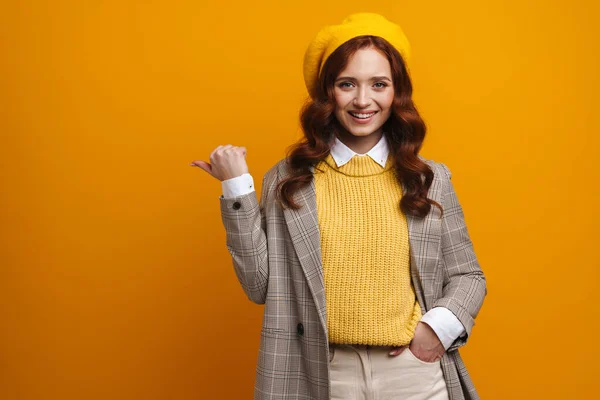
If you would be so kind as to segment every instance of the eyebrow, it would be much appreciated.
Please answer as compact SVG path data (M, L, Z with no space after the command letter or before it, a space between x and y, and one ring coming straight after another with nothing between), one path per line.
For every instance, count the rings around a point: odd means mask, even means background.
M391 82L391 79L385 76L375 76L370 79L371 81L380 80L385 80ZM340 77L334 82L337 82L343 80L349 80L356 81L356 78L348 76L344 76L346 77Z

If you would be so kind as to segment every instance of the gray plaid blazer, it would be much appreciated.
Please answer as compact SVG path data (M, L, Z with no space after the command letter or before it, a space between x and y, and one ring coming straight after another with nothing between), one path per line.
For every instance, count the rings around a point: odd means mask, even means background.
M290 172L283 158L264 175L260 203L255 192L231 198L220 197L221 214L226 233L226 245L232 257L235 273L244 291L250 300L258 304L265 304L257 366L254 393L254 400L330 400L327 315L314 182L295 193L294 199L303 206L300 210L282 209L274 200L274 186ZM418 156L434 171L434 179L427 196L441 204L444 210L443 219L438 208L434 206L426 218L407 216L410 242L411 275L417 299L424 313L434 307L443 306L452 311L465 327L466 333L455 341L441 359L441 365L451 400L480 398L457 349L466 344L487 291L485 278L477 259L465 223L464 214L450 179L451 173L446 165Z

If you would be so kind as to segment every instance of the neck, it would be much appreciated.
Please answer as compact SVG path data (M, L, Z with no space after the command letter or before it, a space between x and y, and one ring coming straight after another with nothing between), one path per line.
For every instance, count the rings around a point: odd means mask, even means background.
M337 135L338 139L355 152L359 154L365 154L369 151L378 143L381 138L383 134L382 128L366 136L356 136L351 134L345 130L340 131Z

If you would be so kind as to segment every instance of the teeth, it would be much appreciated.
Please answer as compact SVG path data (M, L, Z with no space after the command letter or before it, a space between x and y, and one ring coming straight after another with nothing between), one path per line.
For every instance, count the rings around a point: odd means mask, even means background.
M368 114L359 114L350 112L350 114L356 117L361 119L365 119L369 118L375 114L375 112Z

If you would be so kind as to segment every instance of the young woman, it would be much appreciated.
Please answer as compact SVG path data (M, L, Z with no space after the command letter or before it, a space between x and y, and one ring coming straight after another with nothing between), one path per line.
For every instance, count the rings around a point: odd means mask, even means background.
M443 163L427 160L418 154L427 130L413 103L412 86L407 67L411 47L399 26L374 13L351 14L341 25L324 27L309 46L304 59L304 76L310 98L300 115L305 138L264 175L260 204L245 160L246 148L229 145L217 147L210 155L210 164L203 161L192 162L222 182L221 211L226 233L226 242L239 281L250 300L265 305L255 386L255 399L413 399L475 399L479 398L458 351L467 341L487 291L485 278L476 258L448 168Z

